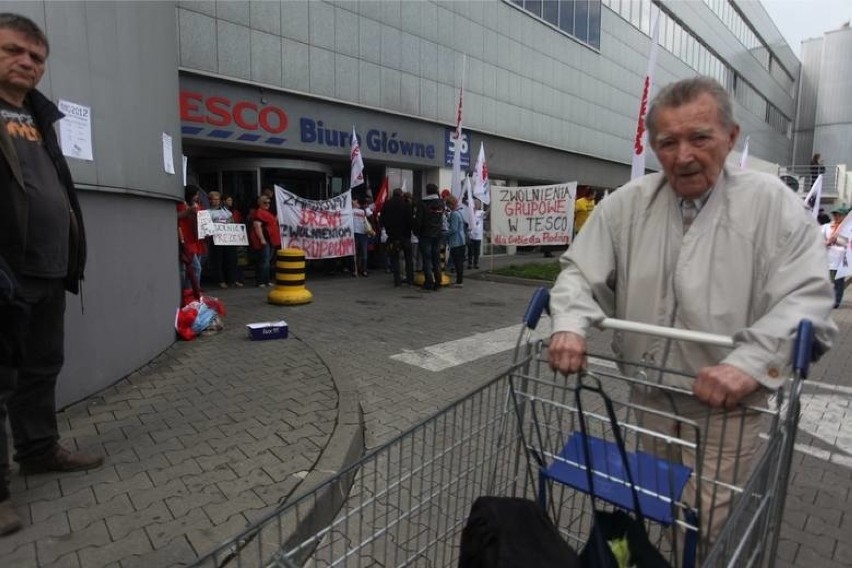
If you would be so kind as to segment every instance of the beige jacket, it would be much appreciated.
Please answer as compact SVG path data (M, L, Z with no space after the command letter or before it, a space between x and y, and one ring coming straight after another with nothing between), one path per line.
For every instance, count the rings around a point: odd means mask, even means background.
M806 317L814 322L817 338L827 350L838 330L830 318L834 298L825 267L825 248L818 227L796 196L776 177L727 167L688 232L684 235L678 199L662 174L651 174L627 184L601 202L561 261L563 269L551 292L552 331L570 331L585 336L586 329L604 316L733 336L735 350L656 339L644 335L616 333L613 344L614 352L628 362L644 361L693 374L703 367L726 362L751 375L769 389L779 388L791 356L797 322ZM664 382L691 389L691 380L669 376Z

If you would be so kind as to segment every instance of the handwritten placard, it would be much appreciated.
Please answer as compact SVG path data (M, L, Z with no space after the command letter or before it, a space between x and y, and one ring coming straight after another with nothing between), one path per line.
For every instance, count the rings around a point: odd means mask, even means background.
M215 223L213 221L209 210L199 210L197 213L197 226L198 238L202 239L210 235L214 234L214 227Z
M212 235L214 244L218 246L246 246L249 244L245 224L225 223L214 223L213 231Z
M492 186L491 218L493 243L499 245L533 246L544 245L562 245L569 244L573 233L573 216L577 182L571 182L557 185L520 187L506 187Z
M333 258L354 255L354 237L351 192L347 192L331 199L318 201L305 199L285 190L279 186L275 186L279 224L281 232L282 248L298 248L304 250L307 259Z

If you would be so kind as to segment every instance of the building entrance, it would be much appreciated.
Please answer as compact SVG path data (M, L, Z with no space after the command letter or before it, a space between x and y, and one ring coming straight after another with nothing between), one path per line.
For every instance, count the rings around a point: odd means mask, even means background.
M333 170L331 166L316 162L301 160L265 158L215 159L193 159L191 169L197 174L199 185L206 191L217 190L225 195L234 197L234 207L245 216L255 206L256 200L263 188L278 185L302 197L315 200L326 199L332 196L333 183Z

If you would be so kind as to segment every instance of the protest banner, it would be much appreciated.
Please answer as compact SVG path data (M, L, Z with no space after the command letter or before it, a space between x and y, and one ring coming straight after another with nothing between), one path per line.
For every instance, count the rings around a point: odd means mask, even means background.
M497 245L534 246L545 245L569 245L573 231L573 216L577 182L568 183L545 186L511 187L492 186L491 221L491 230L492 242Z
M248 239L245 224L225 223L213 223L213 243L218 246L248 246Z
M209 210L199 210L197 213L197 228L198 238L202 239L214 233L214 223Z
M279 225L281 232L282 248L297 248L304 251L307 259L331 258L354 255L353 221L351 191L330 199L319 201L305 199L285 190L279 186L275 186Z

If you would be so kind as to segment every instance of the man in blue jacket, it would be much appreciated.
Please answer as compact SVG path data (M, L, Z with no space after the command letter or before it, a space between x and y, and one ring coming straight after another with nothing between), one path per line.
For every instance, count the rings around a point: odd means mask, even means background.
M97 467L103 463L102 457L65 449L59 445L55 403L55 384L64 360L64 328L65 292L79 293L86 253L82 216L69 169L59 147L52 125L63 116L56 106L35 88L44 73L50 46L44 33L33 21L15 14L1 13L0 19L0 202L0 267L0 335L0 535L20 529L21 521L9 500L9 451L5 427L7 412L15 448L15 458L23 475L51 471L76 471Z

